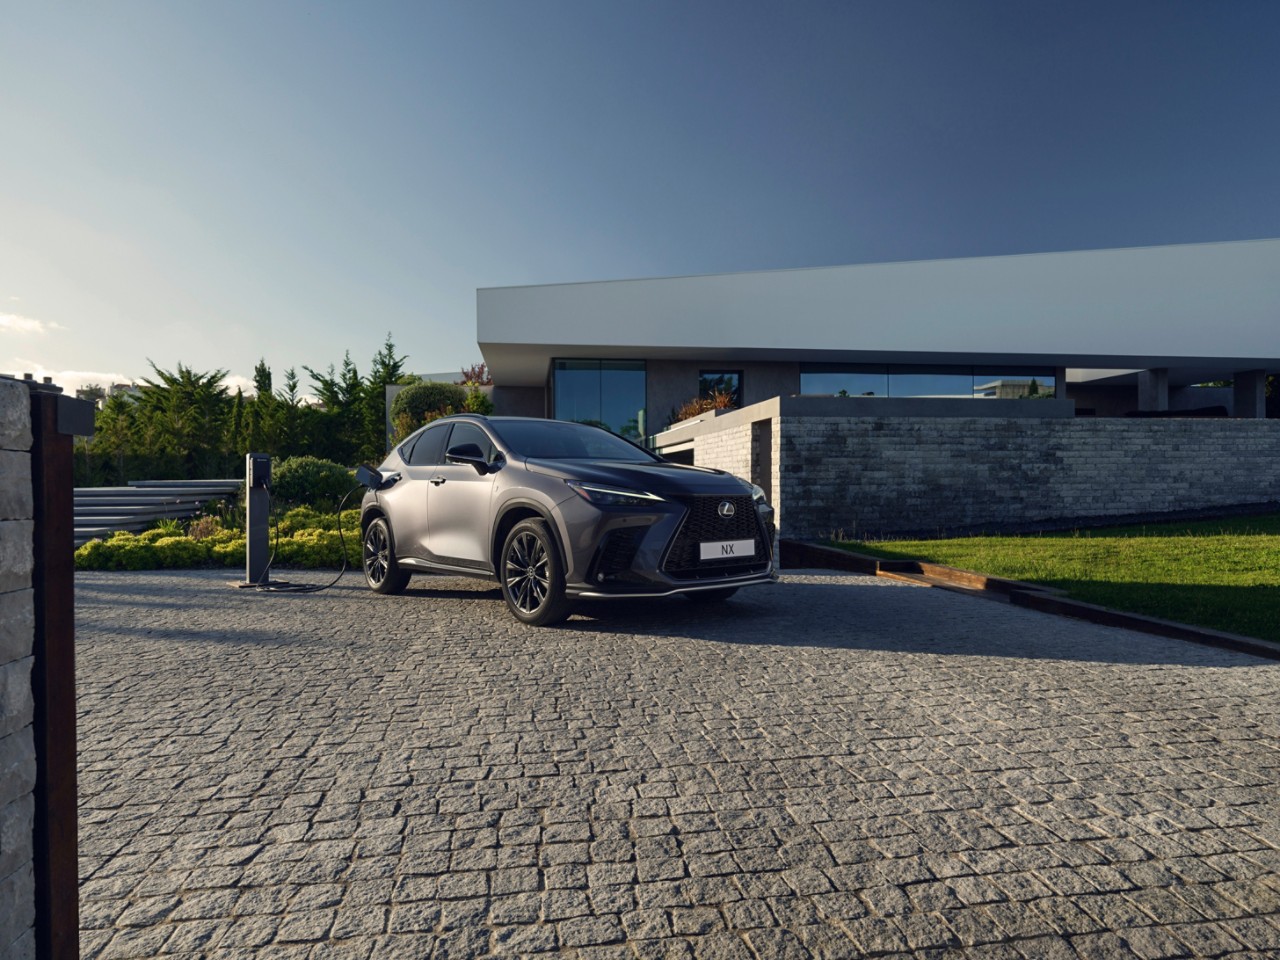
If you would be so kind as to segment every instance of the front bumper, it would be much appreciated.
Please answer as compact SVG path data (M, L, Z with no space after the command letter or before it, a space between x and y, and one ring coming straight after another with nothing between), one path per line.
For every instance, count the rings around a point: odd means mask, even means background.
M735 578L728 578L710 582L704 581L674 585L666 589L656 589L652 590L641 587L625 589L595 589L587 585L570 584L566 586L566 594L575 598L598 599L631 597L644 598L665 597L711 590L776 583L779 578L771 563L768 573Z
M773 552L773 510L766 504L754 504L749 498L729 494L697 498L669 499L646 509L597 507L584 501L560 503L561 517L566 527L566 593L573 597L594 598L617 597L657 597L773 582L777 581ZM758 549L752 558L742 557L731 561L697 560L699 542L742 539L749 536L755 540ZM714 521L708 526L708 512L725 499L737 501L738 523Z

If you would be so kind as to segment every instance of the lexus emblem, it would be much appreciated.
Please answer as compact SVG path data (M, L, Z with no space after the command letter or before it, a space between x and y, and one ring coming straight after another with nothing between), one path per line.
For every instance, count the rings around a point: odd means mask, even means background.
M736 514L736 509L733 503L727 500L721 502L718 507L718 513L721 518L728 519L732 518Z

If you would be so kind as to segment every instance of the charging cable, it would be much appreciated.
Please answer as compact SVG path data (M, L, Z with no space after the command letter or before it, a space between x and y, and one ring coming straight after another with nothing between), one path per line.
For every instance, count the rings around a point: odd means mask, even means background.
M337 525L342 555L342 565L340 571L330 582L323 584L297 584L284 581L271 581L270 575L276 554L279 538L279 516L275 522L275 536L270 557L259 579L252 587L256 592L302 594L317 593L334 586L349 569L349 561L342 526L342 511L351 495L364 488L364 484L358 484L346 493L338 505L337 514ZM270 512L272 492L270 486L265 486L268 496L268 515Z

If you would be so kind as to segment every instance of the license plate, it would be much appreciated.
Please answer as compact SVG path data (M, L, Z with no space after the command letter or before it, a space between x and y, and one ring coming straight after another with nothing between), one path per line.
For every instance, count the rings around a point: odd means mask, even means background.
M755 551L755 542L753 538L744 540L708 542L700 542L700 559L704 561L711 560L754 557Z

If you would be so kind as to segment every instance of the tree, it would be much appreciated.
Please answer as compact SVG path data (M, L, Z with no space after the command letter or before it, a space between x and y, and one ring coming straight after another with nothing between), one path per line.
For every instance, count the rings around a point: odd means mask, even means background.
M387 386L396 384L405 376L404 365L407 356L398 355L389 331L382 347L373 357L370 371L365 382L362 404L363 432L360 460L380 461L387 451L387 414L385 396Z
M483 361L461 369L461 379L455 382L461 385L468 386L474 385L489 386L493 384L493 379L487 367L487 363Z
M405 388L397 394L392 403L392 415L397 440L436 417L463 410L467 399L466 392L459 385L435 382L423 382Z
M308 367L303 368L310 376L322 409L311 413L315 429L313 433L313 454L339 463L350 464L355 461L362 446L361 430L362 422L360 403L363 393L363 384L356 367L346 351L340 372L331 364L323 374Z
M226 429L232 405L223 381L227 372L222 369L200 374L181 364L173 371L163 370L151 362L155 379L144 378L139 387L134 414L138 437L150 453L167 455L168 462L162 470L179 473L183 478L197 478L214 468L221 469L226 460Z

